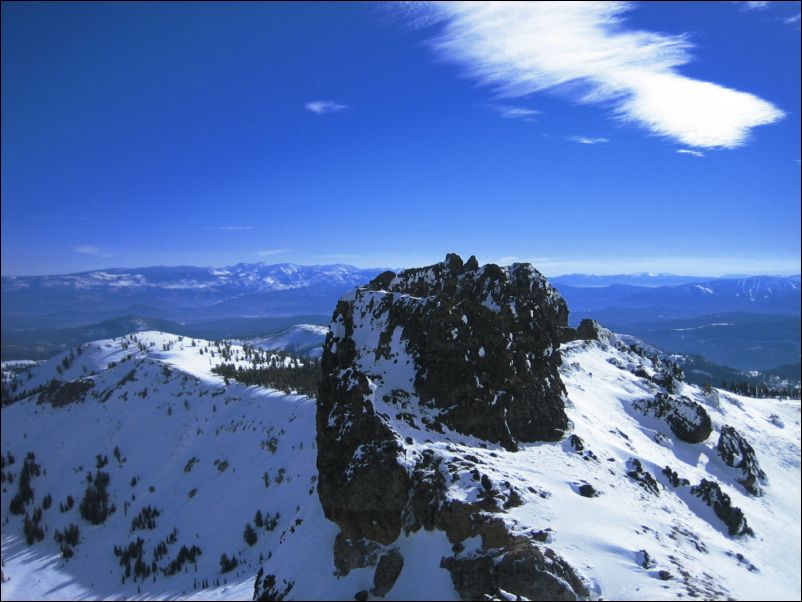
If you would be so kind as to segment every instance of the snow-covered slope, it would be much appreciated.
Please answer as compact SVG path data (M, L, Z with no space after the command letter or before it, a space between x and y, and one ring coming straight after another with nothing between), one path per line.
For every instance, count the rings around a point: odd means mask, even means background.
M298 324L280 332L264 337L248 339L246 343L268 351L284 351L298 355L313 357L320 357L323 351L322 347L329 327L312 324Z
M316 490L315 403L312 399L229 382L211 372L223 350L208 342L149 332L92 344L21 373L18 392L44 386L54 377L63 382L92 381L83 401L66 402L79 391L46 390L41 405L35 395L2 408L2 449L4 468L2 515L3 599L185 598L239 599L252 597L256 575L274 577L277 590L289 599L349 599L374 587L375 566L358 567L338 578L333 552L340 528L325 518ZM567 392L568 433L562 441L521 444L518 452L444 428L442 433L418 429L387 414L399 436L411 440L404 450L410 459L430 455L460 470L446 474L448 499L478 502L487 496L486 479L495 490L519 492L521 503L493 513L512 532L542 542L573 567L592 595L609 599L675 599L679 597L755 599L799 599L800 590L800 401L752 399L675 383L675 394L704 405L714 430L703 443L681 442L664 422L637 411L636 404L663 389L651 379L656 367L638 353L592 341L574 341L562 345L561 377ZM420 529L374 551L378 556L396 548L405 562L386 599L459 599L450 574L440 563L443 557L466 557L484 546L480 536L470 537L455 549L443 531ZM176 539L155 565L166 569L182 547L198 546L197 567L189 561L176 575L128 579L113 549L143 538L143 563L152 565L155 548L176 529ZM743 473L725 464L716 448L723 425L731 425L750 442L765 476L764 496L754 497L738 482ZM8 511L29 451L41 473L29 479L34 498L24 508L31 517L49 494L53 503L42 511L43 540L26 546L22 516ZM730 536L724 522L690 490L704 479L717 482L744 515L755 535ZM109 500L117 509L97 526L82 518L79 508L87 487L87 474L107 473ZM79 526L79 541L70 560L63 559L53 535L72 524ZM257 541L250 547L242 536L258 509L264 521L279 514L275 528L255 527ZM146 505L159 510L154 529L130 529L135 518ZM402 357L398 341L391 341L385 369L400 377L392 358ZM226 361L248 366L244 348L231 346ZM221 574L220 556L238 557L239 566ZM663 470L667 465L690 485L675 487ZM582 485L591 485L598 497L584 497ZM59 511L70 495L75 501L71 510Z
M567 412L582 449L569 437L558 443L526 444L516 453L446 429L442 435L428 431L425 439L404 421L392 422L399 435L415 441L404 450L408 458L432 453L447 465L462 465L455 479L449 474L448 497L465 501L481 501L485 492L482 482L485 474L493 484L521 492L523 504L499 513L513 532L542 541L572 565L588 585L592 597L608 599L674 599L686 597L709 599L799 599L800 587L800 404L798 400L751 399L714 390L709 396L696 387L678 383L678 393L705 405L715 429L704 444L691 444L678 440L667 426L632 409L635 402L655 393L657 385L632 373L640 367L651 372L648 359L593 341L576 341L564 345L562 377L568 392ZM301 532L288 538L264 568L281 584L293 584L289 599L345 599L373 587L374 567L355 569L332 585L295 567L321 566L323 575L331 573L331 539L314 543ZM460 599L439 559L455 553L444 532L420 530L379 550L399 549L406 563L387 599ZM722 426L731 424L751 442L769 482L764 497L752 497L736 480L740 473L723 462L716 449ZM693 486L704 479L721 483L721 488L743 512L755 536L730 536L724 522L686 486L674 487L663 470L668 466ZM468 539L461 553L467 555L483 546L480 536ZM597 496L584 498L580 488L589 483ZM656 480L654 491L648 489L646 471Z
M140 592L147 597L206 597L249 598L260 558L279 548L278 542L292 528L299 509L314 513L319 504L314 493L314 400L301 396L225 382L209 370L222 361L221 350L206 342L152 331L116 339L95 342L57 357L21 376L20 391L33 390L55 378L65 382L93 381L83 400L55 407L46 402L38 404L36 395L2 408L3 497L2 512L3 599L133 598ZM48 495L53 501L42 513L43 540L27 547L23 530L23 517L10 513L9 504L18 489L20 473L28 452L32 452L41 473L29 480L35 496L24 508L30 516ZM175 529L177 538L157 564L160 574L141 580L123 579L125 571L113 549L143 538L143 561L151 568L155 547ZM82 518L79 508L87 487L87 474L107 473L109 501L117 509L97 526ZM78 526L80 539L70 560L63 559L53 534L64 531L71 523ZM198 546L197 567L190 562L174 576L165 576L160 571L178 556L181 546ZM154 529L132 529L132 521L147 505L159 511ZM239 567L221 575L220 558L222 553L239 559ZM254 527L258 538L253 547L244 542L243 531L247 523ZM255 512L260 511L265 522L277 518L272 530L254 525ZM242 348L233 345L231 362L247 366ZM75 501L71 509L60 512L69 495ZM16 461L8 465L9 453Z

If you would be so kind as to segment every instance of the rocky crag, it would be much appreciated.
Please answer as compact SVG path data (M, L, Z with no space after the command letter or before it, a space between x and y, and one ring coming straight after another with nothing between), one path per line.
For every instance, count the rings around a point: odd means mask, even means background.
M662 492L673 492L676 504L696 499L710 510L695 510L733 538L754 534L742 512L715 482L703 480L695 486L670 466L629 456L616 471L616 457L600 458L577 433L566 412L573 406L561 377L593 379L590 369L575 362L563 367L560 345L574 357L607 355L606 364L626 373L632 394L623 407L658 449L705 444L716 428L704 405L721 410L715 402L683 384L682 370L665 357L651 357L638 345L627 345L593 320L583 320L576 329L568 327L568 308L558 292L529 263L501 267L449 254L442 263L397 273L386 272L339 300L324 347L316 417L318 495L325 516L340 528L332 548L334 576L343 580L353 572L373 571L372 587L353 592L356 599L387 596L404 569L403 542L419 531L444 533L451 551L439 557L439 567L448 571L455 592L463 599L592 599L603 595L596 584L550 546L556 536L551 527L533 528L531 509L551 497L552 492L521 476L516 458L544 458L566 453L559 461L595 480L575 479L566 483L580 498L592 500L608 494L597 475L609 473L621 488L635 487L632 499L649 507ZM748 442L730 427L722 427L717 453L725 467L751 495L760 495L767 481ZM725 592L707 577L694 574L678 563L675 567L688 595L720 596ZM293 584L267 573L256 582L255 599L283 599ZM637 453L628 435L618 428L608 429L630 453ZM651 571L661 581L673 579L670 570ZM653 562L638 562L638 566L651 570ZM574 393L586 390L573 383ZM703 543L695 549L706 554Z
M524 263L505 268L490 264L480 267L474 256L465 262L451 253L442 264L395 273L385 272L338 303L325 345L317 418L319 494L326 516L342 528L334 554L343 570L377 562L377 579L392 552L378 553L379 545L389 549L401 533L421 529L445 531L456 554L443 560L457 590L466 600L505 591L529 598L576 599L589 594L579 577L565 561L530 538L512 535L496 514L523 502L521 493L507 483L495 483L475 468L469 457L457 463L419 445L432 435L450 432L515 451L522 442L561 440L569 424L564 410L565 390L559 375L560 360L559 341L569 315L564 301L537 270ZM451 499L448 486L470 467L469 477L481 484L482 495L471 501ZM463 540L480 535L482 550L460 555ZM377 595L389 588L378 583L373 593Z

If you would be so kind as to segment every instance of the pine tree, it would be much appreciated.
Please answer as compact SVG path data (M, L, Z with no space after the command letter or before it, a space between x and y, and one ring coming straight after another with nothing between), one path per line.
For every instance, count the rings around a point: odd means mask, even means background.
M253 546L257 540L257 536L256 532L250 524L251 523L247 523L244 529L243 536L245 541L249 546Z

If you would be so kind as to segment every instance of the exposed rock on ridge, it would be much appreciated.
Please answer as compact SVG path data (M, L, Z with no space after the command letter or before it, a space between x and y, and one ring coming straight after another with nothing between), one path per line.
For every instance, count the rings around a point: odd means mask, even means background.
M507 484L496 484L474 470L484 493L475 502L449 499L448 482L460 471L433 450L416 448L414 442L437 434L458 439L470 437L514 451L521 442L560 440L569 424L564 410L565 390L559 375L561 330L567 326L568 309L557 291L530 264L517 264L504 268L491 264L480 267L474 256L465 262L452 253L442 263L398 273L386 272L339 300L324 348L317 414L319 494L326 516L340 526L343 541L373 541L388 547L402 531L441 529L457 549L465 538L481 535L484 551L443 560L443 566L451 571L455 586L463 596L498 595L498 588L527 597L543 592L558 599L575 599L588 593L571 567L552 551L513 537L504 522L492 515L521 503L521 494ZM487 565L481 585L466 582L466 562ZM350 558L350 552L339 549L338 558ZM521 563L534 569L520 572Z

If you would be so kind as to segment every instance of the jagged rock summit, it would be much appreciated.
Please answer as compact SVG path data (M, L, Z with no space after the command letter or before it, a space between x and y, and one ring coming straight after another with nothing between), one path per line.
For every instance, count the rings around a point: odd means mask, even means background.
M319 496L327 517L340 525L339 562L355 556L352 550L376 544L389 545L404 531L441 529L455 546L477 534L488 543L483 554L443 561L465 598L513 589L529 598L537 592L555 599L573 599L588 593L571 567L550 550L542 551L527 538L514 537L493 513L522 503L520 493L508 483L495 483L475 469L473 478L481 483L481 498L472 502L448 498L446 480L459 480L460 467L431 450L415 445L439 434L466 437L478 446L499 446L514 452L521 442L561 440L568 425L565 409L566 392L560 377L559 333L567 326L567 306L557 291L530 264L516 264L505 268L490 264L480 267L474 256L465 262L453 253L441 263L396 274L388 271L339 300L324 347L317 413ZM532 568L527 579L503 578L507 551ZM366 566L358 560L353 568Z
M383 390L384 400L402 409L412 404L429 411L423 419L425 427L440 431L445 427L514 449L519 442L560 440L568 423L563 409L565 392L559 376L559 334L567 324L568 309L557 291L530 264L517 264L504 268L491 264L479 267L475 256L464 262L458 255L449 254L444 262L399 273L385 272L338 303L333 319L331 335L326 341L323 363L324 381L321 391L321 410L325 413L329 404L344 400L341 389L341 371L350 369L353 379L363 373Z

